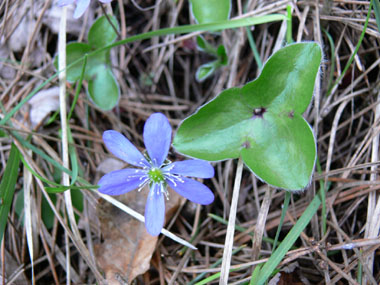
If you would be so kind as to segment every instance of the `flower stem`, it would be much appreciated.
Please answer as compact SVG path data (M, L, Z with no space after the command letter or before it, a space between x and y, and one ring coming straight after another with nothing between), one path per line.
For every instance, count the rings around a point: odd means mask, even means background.
M230 212L228 225L227 230L223 255L223 259L219 284L228 284L228 279L231 260L233 243L237 206L243 168L243 162L240 156L239 158L235 178L232 198Z

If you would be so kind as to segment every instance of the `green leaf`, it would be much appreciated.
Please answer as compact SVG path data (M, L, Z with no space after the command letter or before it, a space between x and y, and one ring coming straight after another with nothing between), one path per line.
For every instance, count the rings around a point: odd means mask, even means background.
M247 134L246 141L242 144L247 146L240 150L244 163L261 179L274 186L291 190L299 190L305 188L308 184L313 171L316 154L316 149L313 132L308 124L300 114L294 114L292 118L287 114L277 114L268 112L264 114L263 119L254 119L255 124L252 125L252 132Z
M91 52L90 56L101 54L114 47L159 36L190 33L197 31L220 30L237 28L284 20L288 19L285 15L279 14L271 14L269 15L243 18L239 19L222 21L217 23L212 23L196 25L191 25L177 26L170 28L166 28L135 35L113 43L107 46ZM0 125L4 125L18 110L36 94L51 82L58 76L59 72L58 71L38 86L24 98L13 108L8 113L4 113L4 117L0 121ZM84 60L84 56L77 61ZM73 61L73 65L77 63Z
M118 35L115 29L119 32L119 25L117 20L113 15L108 15L108 19L106 16L99 17L91 27L89 31L88 38L88 42L92 48L101 48L106 46L114 42ZM110 24L109 19L111 22Z
M196 79L198 82L202 82L214 73L217 67L218 63L218 61L214 61L202 65L199 67L198 68L196 74Z
M202 24L222 21L228 19L230 14L231 6L231 0L191 0L191 9L193 16L199 24Z
M279 246L271 255L268 261L264 265L261 269L259 274L257 283L256 284L260 285L265 283L268 279L289 250L293 245L307 225L309 224L312 218L317 211L321 203L319 195L316 195L306 209L302 215L286 236Z
M55 216L53 211L50 206L50 205L44 195L42 195L42 199L41 208L42 219L47 229L49 229L53 228ZM53 194L48 194L54 205L55 204L56 204L57 197Z
M380 31L380 1L378 0L373 0L373 6L375 14L377 26L379 33Z
M182 123L173 141L173 146L180 152L186 155L210 161L222 160L241 157L252 172L267 183L279 188L294 190L304 189L308 184L313 171L316 154L315 140L311 128L302 116L312 98L315 79L318 71L321 59L321 50L318 44L309 42L289 45L275 53L265 65L259 78L247 84L241 88L233 88L225 90L212 101L200 108L197 112Z
M20 222L21 226L25 225L24 224L24 191L18 191L15 195L16 202L14 204L14 209Z
M83 193L80 191L74 191L70 190L71 192L71 197L73 206L80 212L83 212ZM78 222L80 217L79 216L78 214L75 214L76 221Z
M110 69L105 66L106 65L102 65L97 68L96 72L90 81L89 80L88 89L89 95L93 102L100 108L104 110L109 110L115 107L119 99L120 91L119 86Z
M218 60L220 64L226 66L228 63L228 58L224 45L219 45L217 49L217 52Z
M196 40L197 44L197 46L200 50L213 55L217 55L217 50L201 36L197 36Z
M304 112L311 101L313 92L316 75L321 61L321 49L318 43L304 43L292 44L276 52L266 63L259 78L245 85L242 89L242 94L250 105L254 108L269 107L278 113L281 112L293 111L300 114Z
M12 143L10 154L7 163L0 185L0 243L1 243L4 233L7 222L9 212L12 202L15 190L16 182L17 182L19 165L20 159L20 153L17 147Z
M69 43L66 47L66 61L67 65L69 65L76 61L78 61L73 65L67 68L67 81L72 82L72 83L80 79L82 72L84 63L85 65L85 60L84 56L92 51L90 45L83 43L79 43L75 42L73 43ZM106 52L104 52L99 54L93 55L87 57L85 73L84 78L88 80L95 72L96 68L101 64L107 63L106 56ZM58 70L58 55L53 63Z

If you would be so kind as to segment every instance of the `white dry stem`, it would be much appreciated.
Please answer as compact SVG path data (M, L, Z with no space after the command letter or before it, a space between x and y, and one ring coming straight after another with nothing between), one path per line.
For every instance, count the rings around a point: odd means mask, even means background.
M235 224L237 209L238 200L240 188L242 174L243 168L243 162L240 156L239 158L236 173L234 184L233 192L230 211L226 236L224 249L223 256L220 279L219 284L223 285L228 283L228 279L231 260L232 255L232 251L234 236Z
M143 223L145 222L145 220L144 216L130 208L124 204L117 200L107 195L99 193L96 193L105 200L109 202L120 209ZM161 231L161 233L175 241L194 250L198 249L188 242L178 237L169 231L163 228Z
M365 230L365 238L372 238L377 237L380 227L380 195L376 204L376 191L370 192L368 197L367 218L367 222ZM379 159L378 151L379 149L379 136L377 135L373 138L372 145L371 162L377 162ZM377 104L375 112L374 125L378 122L380 118L380 91L377 100ZM371 172L370 181L377 181L377 166L375 165L371 167ZM366 262L372 274L373 269L374 257L374 253L372 253L368 258ZM364 276L365 280L367 278ZM366 282L366 280L363 281Z
M58 48L59 58L58 64L60 72L59 75L59 92L60 114L61 125L62 147L62 156L63 166L69 170L68 142L67 136L66 105L66 38L66 22L67 8L63 6L60 22L59 34L58 43ZM66 244L66 284L70 284L70 251L67 241ZM66 191L64 195L67 209L69 216L72 211L71 198L70 191ZM62 183L67 186L70 185L70 181L68 173L63 172ZM67 237L67 233L65 233L65 240L68 241Z
M26 236L31 263L32 279L32 284L35 284L34 273L34 246L33 239L32 224L32 220L31 215L32 217L31 204L31 191L32 177L32 173L28 170L26 166L25 165L23 169L24 179L24 224L26 232Z
M37 177L34 177L37 183L41 190L41 191L58 221L70 238L75 242L73 235L61 216L45 189L45 187L41 180ZM61 265L64 270L66 270L66 265L64 260L65 258L59 247L53 242L53 238L46 233L48 233L46 229L42 223L41 227L47 240L50 247L54 248L55 256ZM22 156L26 162L31 168L33 170L41 175L42 171L38 167L24 148L19 141L15 140L14 141ZM76 284L80 283L80 278L73 268L71 268L71 280Z
M69 169L68 139L67 113L66 104L66 20L67 12L66 7L63 7L61 17L58 44L59 59L58 64L60 73L59 74L59 84L60 90L59 94L61 127L62 133L62 156L63 166L67 169ZM66 208L69 220L73 233L73 237L78 250L83 258L84 258L100 283L103 279L96 266L95 262L92 260L88 250L83 243L75 218L71 197L71 192L67 190L64 194ZM67 276L66 280L67 284L70 284L71 277L70 276L70 255L67 246L67 262L66 266L67 270ZM70 185L69 175L63 171L63 185L68 186Z
M265 228L265 225L271 202L271 198L272 194L275 190L271 186L267 185L266 188L264 199L263 199L259 214L257 219L257 223L255 227L254 234L252 241L253 245L252 247L253 249L253 254L252 258L253 260L257 260L260 256L261 247L262 243L262 240Z

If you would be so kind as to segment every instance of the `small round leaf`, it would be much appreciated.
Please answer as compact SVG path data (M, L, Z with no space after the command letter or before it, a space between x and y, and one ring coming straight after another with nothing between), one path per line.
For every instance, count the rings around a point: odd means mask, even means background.
M115 28L119 31L119 26L118 22L114 16L108 15L108 19L106 16L99 17L91 27L89 31L88 37L88 41L92 48L100 48L108 45L114 42L117 38L117 34ZM109 22L109 18L110 19L113 25Z
M199 24L203 24L227 20L229 18L231 7L231 0L191 0L191 9L193 16Z
M100 65L97 69L91 80L89 80L88 89L89 97L91 98L95 105L104 110L109 110L115 107L118 102L120 93L119 86L111 70L104 65Z

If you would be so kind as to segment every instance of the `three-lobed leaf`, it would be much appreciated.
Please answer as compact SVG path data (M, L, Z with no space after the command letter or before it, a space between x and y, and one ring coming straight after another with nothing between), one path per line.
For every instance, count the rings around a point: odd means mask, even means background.
M109 65L109 51L108 50L87 56L86 65L84 71L84 79L88 80L88 93L93 102L100 108L104 110L109 110L116 106L120 95L119 86L113 74ZM84 60L84 56L95 50L106 46L114 42L117 37L117 31L114 29L119 29L118 23L115 17L111 16L101 16L91 27L88 36L88 44L75 42L69 43L66 47L67 81L74 82L79 80L83 70ZM56 57L54 65L58 68L58 57ZM73 65L72 65L75 61L79 61Z
M72 42L72 43L67 44L66 49L66 64L69 65L82 58L86 54L92 51L91 47L85 43ZM98 65L104 63L106 60L105 52L89 56L87 59L84 77L87 80L91 79L91 77L94 73L94 71ZM80 79L84 62L84 58L78 62L68 68L67 69L67 81L72 83ZM55 64L56 68L58 68L58 57L56 57Z
M225 90L213 100L202 107L193 115L185 120L181 125L173 142L174 147L180 152L196 158L212 161L242 157L245 163L259 178L276 187L291 190L299 190L304 188L308 185L314 166L316 154L316 147L313 132L302 116L312 98L315 79L321 62L321 50L318 44L310 42L293 44L281 49L272 56L265 65L261 74L256 80L248 83L241 88L233 88Z

